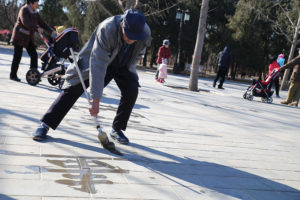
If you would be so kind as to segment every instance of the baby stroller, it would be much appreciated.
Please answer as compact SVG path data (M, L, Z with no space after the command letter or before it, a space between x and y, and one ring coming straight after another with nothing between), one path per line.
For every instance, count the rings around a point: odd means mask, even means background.
M78 36L78 32L76 28L68 28L61 32L55 39L55 41L47 40L41 33L40 35L47 47L47 49L40 57L42 64L42 68L41 68L43 72L41 73L36 69L30 69L26 74L26 79L29 84L34 86L37 85L42 77L47 77L49 83L54 86L59 84L59 88L61 88L63 81L62 77L65 73L67 67L66 67L64 63L68 58L72 62L72 58L69 58L70 54L70 47L74 50L78 50L79 44Z
M275 91L271 91L271 85L275 78L279 76L280 70L281 69L275 69L266 77L265 81L259 80L258 81L254 80L253 81L251 86L249 86L245 93L244 92L243 98L252 101L254 96L257 97L261 97L262 102L271 103L272 103L273 99L272 96L274 92Z

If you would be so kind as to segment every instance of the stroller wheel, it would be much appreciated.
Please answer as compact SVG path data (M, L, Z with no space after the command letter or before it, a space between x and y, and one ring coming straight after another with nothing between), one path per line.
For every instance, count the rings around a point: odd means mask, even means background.
M55 78L55 75L56 73L52 75L48 75L48 78L47 79L50 84L54 86L59 84L61 79L62 78Z
M30 69L26 74L26 80L28 83L28 84L33 86L37 85L40 80L41 76L39 71L36 69Z
M253 99L253 95L249 95L248 98L248 100L252 101Z
M273 98L271 97L267 98L269 97L264 97L266 98L263 97L261 98L262 102L268 103L272 103L273 102Z
M248 98L247 97L247 92L245 92L243 96L244 99Z

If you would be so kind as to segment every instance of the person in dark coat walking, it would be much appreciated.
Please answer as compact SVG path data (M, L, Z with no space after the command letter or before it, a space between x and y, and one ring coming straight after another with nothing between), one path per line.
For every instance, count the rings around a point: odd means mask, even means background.
M54 38L56 32L50 28L41 18L39 14L36 10L38 7L38 0L27 0L27 4L22 7L19 12L17 20L13 30L11 41L14 46L14 54L12 64L11 66L10 79L16 81L20 81L17 75L17 73L21 59L23 51L23 47L25 47L31 59L30 69L36 69L38 66L38 58L34 41L34 32L43 32L43 28L50 33L51 33Z
M127 124L138 95L138 88L140 87L136 70L136 65L139 61L146 51L146 47L151 45L151 32L149 27L146 23L144 14L137 10L133 9L129 9L122 15L118 15L108 18L100 23L95 30L88 41L81 50L78 55L78 64L82 74L86 87L90 86L90 94L92 101L89 111L92 116L98 116L100 100L102 97L104 87L108 85L113 78L120 90L121 94L120 102L112 126L111 137L122 144L128 144L129 140L123 132L127 129ZM33 140L40 141L45 140L49 128L56 129L77 100L82 95L84 91L79 79L75 66L75 64L71 64L66 71L65 79L63 90L42 118L40 125L33 134Z
M217 82L219 79L220 77L220 81L218 87L220 89L224 89L223 86L224 80L225 82L225 77L228 71L228 69L231 63L231 57L232 59L230 48L229 46L225 46L224 50L220 52L219 53L217 59L218 66L216 78L215 78L213 83L213 87L215 87Z

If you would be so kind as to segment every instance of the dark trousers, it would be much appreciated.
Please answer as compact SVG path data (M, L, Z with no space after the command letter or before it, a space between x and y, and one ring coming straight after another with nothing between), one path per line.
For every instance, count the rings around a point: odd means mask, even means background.
M220 81L218 87L222 87L225 80L225 76L226 76L227 69L226 69L223 67L219 67L218 71L217 72L216 78L214 80L214 86L219 79L220 79Z
M274 81L275 86L276 94L277 95L279 96L279 92L280 86L279 81L279 77L280 76L276 77L270 85L270 90L272 87Z
M138 95L138 90L139 84L136 75L130 72L125 68L118 68L111 66L109 66L106 73L105 82L105 86L113 79L114 79L121 92L121 97L117 112L112 125L113 129L117 130L126 130L127 124L130 116ZM77 100L84 92L83 88L81 84L78 84L63 90L56 99L45 114L40 120L45 123L53 129L55 130ZM89 85L89 80L86 80L85 83L88 88Z
M23 51L23 47L15 44L14 47L14 54L12 63L11 68L10 77L12 78L17 77L17 73L22 56ZM27 52L29 55L31 59L30 65L30 69L34 69L33 68L37 69L38 64L38 58L36 50L34 45L32 41L31 40L29 44L26 48Z

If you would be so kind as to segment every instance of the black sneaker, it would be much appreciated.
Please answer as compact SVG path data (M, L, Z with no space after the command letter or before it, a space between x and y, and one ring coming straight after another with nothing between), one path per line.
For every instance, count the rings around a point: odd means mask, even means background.
M35 133L33 133L33 140L38 141L42 141L46 140L47 136L48 129L44 127L40 126L40 127L36 129Z
M17 77L10 77L10 81L11 80L19 82L22 80L20 79L16 76Z
M221 86L218 86L218 89L226 89Z
M127 145L129 142L129 140L120 129L120 131L115 131L114 128L110 134L111 138L118 141L119 143Z

